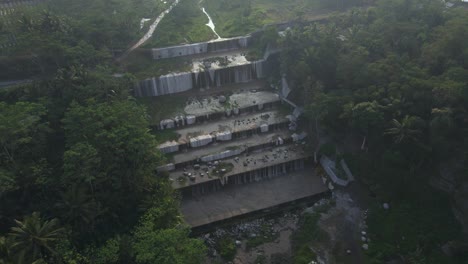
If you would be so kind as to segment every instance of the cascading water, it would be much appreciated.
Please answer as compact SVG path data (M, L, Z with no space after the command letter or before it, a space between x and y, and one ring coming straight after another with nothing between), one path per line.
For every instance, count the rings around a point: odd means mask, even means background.
M211 28L211 29L215 35L216 35L218 39L221 39L220 35L215 31L215 25L212 20L210 16L206 11L204 7L201 8L201 9L205 15L206 15L209 20L209 21L206 25Z
M198 89L203 88L219 87L224 85L238 83L243 83L266 77L264 71L265 59L247 64L212 70L212 69L200 72L188 72L164 75L157 78L152 78L144 80L138 83L135 89L135 95L139 97L154 96L183 92L194 88Z
M258 79L265 78L270 71L269 56L264 59L240 65L216 69L210 69L203 71L198 71L178 73L174 73L144 80L139 82L135 88L135 96L140 97L153 96L157 96L182 92L192 89L210 88L219 87L225 85L237 83L243 83ZM272 54L272 52L267 52L268 55Z

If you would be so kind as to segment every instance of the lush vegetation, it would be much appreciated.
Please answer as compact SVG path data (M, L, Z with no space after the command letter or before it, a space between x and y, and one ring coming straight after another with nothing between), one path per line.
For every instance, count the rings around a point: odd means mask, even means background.
M138 49L129 54L126 58L118 63L118 72L124 72L133 74L138 80L155 77L168 74L172 72L186 72L192 70L192 64L190 59L184 58L175 58L159 60L155 61L152 57L150 50L142 49Z
M145 45L148 47L162 47L187 43L191 43L207 41L212 39L216 39L216 35L212 31L206 24L208 23L208 18L202 11L199 5L199 0L182 0L171 12L171 14L163 19L155 32L154 37Z
M0 259L6 263L30 263L41 260L50 263L200 263L204 255L204 246L200 241L188 238L188 230L181 223L176 196L165 176L155 174L155 168L165 160L157 150L157 140L149 133L146 109L139 105L127 93L133 79L112 77L106 72L91 72L82 68L61 69L51 81L2 90L0 103L1 121L0 130L2 146L0 168L0 220L1 244Z
M236 254L237 250L235 242L231 237L225 236L218 241L216 247L219 252L220 255L224 260L229 261L233 260Z
M446 9L440 1L395 0L378 2L377 6L366 10L352 10L345 15L336 16L325 24L313 24L291 30L283 43L282 68L294 86L293 96L295 101L305 106L310 133L315 134L317 130L330 135L344 153L352 169L377 197L379 202L388 201L395 207L388 213L378 205L370 214L369 227L375 237L370 245L369 255L374 263L381 263L395 258L412 263L462 263L463 257L450 259L441 252L440 246L450 241L461 241L460 228L450 210L450 198L429 186L430 180L440 178L440 172L447 169L446 164L466 164L468 149L467 141L468 73L468 44L464 40L468 38L468 17L465 9ZM455 186L468 181L466 168L449 165L455 173Z
M111 76L115 69L110 58L117 49L123 49L141 36L139 22L142 16L155 17L166 6L158 1L69 1L65 0L17 11L19 20L2 29L13 32L17 40L17 45L3 52L1 59L1 79L13 79L40 75L43 80L20 86L0 89L0 263L202 263L205 256L205 247L201 241L189 238L189 229L184 225L179 212L178 198L165 175L156 174L156 167L165 162L165 157L157 151L157 143L165 139L151 135L147 107L131 97L130 90L135 81L133 75L125 74L118 78Z
M352 6L365 5L374 1L359 0L343 1L315 0L294 0L290 1L276 0L205 0L201 3L203 4L215 23L217 32L223 37L230 37L248 34L259 29L261 26L273 23L284 22L302 19L307 20L319 18L330 12L343 10Z
M139 24L142 17L154 18L171 3L146 0L85 1L57 0L33 8L17 10L11 23L0 23L1 36L16 36L16 46L2 50L0 61L0 79L15 79L41 76L41 80L25 85L0 90L0 263L202 263L205 255L204 243L191 238L178 210L178 199L165 175L157 175L154 168L165 162L165 157L157 151L157 143L177 136L172 130L153 135L149 127L167 113L177 111L184 103L178 98L165 98L164 104L154 100L136 100L129 94L135 78L129 73L117 78L111 75L117 70L134 73L139 77L153 76L185 64L179 61L156 64L142 60L138 52L117 68L111 58L140 37L144 31ZM463 263L466 259L460 228L449 207L454 198L436 191L428 184L451 164L466 164L468 155L467 135L468 79L468 20L466 10L445 8L439 0L394 0L378 2L377 7L355 10L329 19L328 23L313 23L290 30L282 41L281 68L291 82L293 100L304 106L310 134L327 133L335 143L322 149L333 154L344 155L354 173L376 194L378 199L369 216L369 258L374 264L396 259L412 263ZM367 5L367 1L302 1L252 0L216 1L206 0L201 3L207 8L223 37L244 34L268 23L295 18L305 20L314 18L315 10L345 9L353 5ZM205 40L213 36L196 1L181 2L160 26L166 37L154 38L154 45ZM316 229L317 215L307 215L293 239L294 261L302 264L315 258L310 246L313 241L320 241L322 234ZM236 251L235 244L228 239L217 246L224 259L232 259ZM259 56L275 30L269 30L250 56ZM454 166L455 184L466 182L467 169ZM441 252L441 244L459 245L452 259ZM390 202L390 211L380 208L383 201ZM147 107L155 119L149 120Z
M154 18L168 6L171 2L165 4L161 1L145 0L134 1L124 0L111 1L99 0L86 0L82 1L66 0L49 0L33 8L17 8L14 14L4 17L4 22L0 24L0 35L5 37L14 36L16 45L9 48L2 48L0 56L0 79L10 80L40 76L52 76L57 69L79 64L91 67L110 61L111 57L120 53L141 37L148 27L140 28L140 22L142 18Z
M327 233L319 228L318 223L320 216L320 212L316 212L312 213L307 213L302 216L301 219L298 230L295 231L291 238L292 242L293 250L293 264L306 264L312 261L316 261L316 255L312 249L313 243L321 243L326 242L328 238Z

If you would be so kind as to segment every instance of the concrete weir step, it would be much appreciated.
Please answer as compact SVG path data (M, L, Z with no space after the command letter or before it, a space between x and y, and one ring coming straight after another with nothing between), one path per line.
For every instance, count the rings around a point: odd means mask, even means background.
M226 141L251 135L257 133L264 133L281 128L286 127L290 121L287 117L283 115L278 110L264 111L262 112L231 117L220 120L217 122L209 122L205 124L201 124L174 130L181 137L176 141L170 141L162 144L157 148L164 153L169 153L176 152L188 147L196 148L205 146L217 140L220 141Z
M287 143L292 140L291 133L286 129L276 131L267 133L257 134L242 138L229 141L225 141L215 142L202 148L190 148L177 153L170 158L169 163L174 165L174 169L182 168L188 166L201 162L213 161L239 155L241 153L252 151L258 149L280 145Z
M288 174L288 177L280 177L269 180L238 186L231 186L225 189L221 192L216 192L197 197L184 198L181 203L181 210L187 224L195 228L199 228L204 226L221 222L230 219L260 212L266 210L271 210L276 207L283 206L290 203L304 199L325 194L328 190L320 178L316 173L314 168L307 166L304 170Z
M220 190L223 186L243 184L285 175L290 172L298 171L303 169L305 161L311 155L304 151L301 145L289 144L271 148L263 149L250 153L240 155L220 161L210 162L187 167L173 171L169 173L169 178L174 189L183 189L183 196L191 196Z
M225 116L236 115L240 113L251 112L255 110L261 111L265 108L271 107L280 101L279 96L275 93L271 91L245 91L227 95L214 96L197 100L192 99L183 110L193 116L198 120L202 120L207 117L220 116Z

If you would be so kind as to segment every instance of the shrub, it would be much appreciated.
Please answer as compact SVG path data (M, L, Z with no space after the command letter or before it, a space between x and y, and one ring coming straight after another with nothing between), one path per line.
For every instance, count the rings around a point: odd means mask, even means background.
M229 261L233 260L236 254L237 249L235 243L233 239L228 237L223 237L218 241L217 245L217 249L220 255L224 260Z

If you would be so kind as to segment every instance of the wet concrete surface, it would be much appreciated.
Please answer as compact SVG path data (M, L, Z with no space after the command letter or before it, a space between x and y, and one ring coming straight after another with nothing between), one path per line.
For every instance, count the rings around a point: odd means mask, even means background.
M185 220L190 226L195 227L204 225L230 218L269 208L289 202L319 194L327 191L326 187L323 183L320 177L316 175L315 170L307 167L304 171L292 173L266 181L237 186L228 187L217 192L205 195L199 198L188 198L181 201L181 211L184 216Z
M232 169L226 172L223 176L223 178L267 167L292 161L306 158L310 156L308 153L304 152L301 146L297 146L293 144L290 144L268 149L264 149L248 154L243 154L234 158L230 158L220 161L220 163L229 164L233 165ZM197 170L192 165L184 169L186 170L181 169L171 172L169 176L172 182L173 189L183 188L210 181L220 181L220 178L214 172L220 170L215 166L208 167L206 164L202 164ZM190 173L190 175L195 177L193 181L186 178L186 181L179 181L180 177L186 177L183 173Z
M184 152L177 154L173 156L173 163L175 164L182 163L190 161L195 160L204 156L221 152L234 147L241 147L245 149L255 146L264 144L269 143L276 139L277 137L281 137L283 139L290 137L290 132L287 130L280 131L276 131L272 133L256 134L249 137L232 141L221 143L214 143L203 148L196 149L192 148Z
M260 112L252 114L242 115L219 120L218 122L214 122L192 126L176 130L176 133L180 135L179 142L183 143L188 141L191 137L195 137L201 135L205 135L210 134L215 132L230 131L233 133L246 130L254 129L259 127L263 124L269 124L267 125L277 124L288 121L286 117L281 115L278 111L267 111L265 112Z

